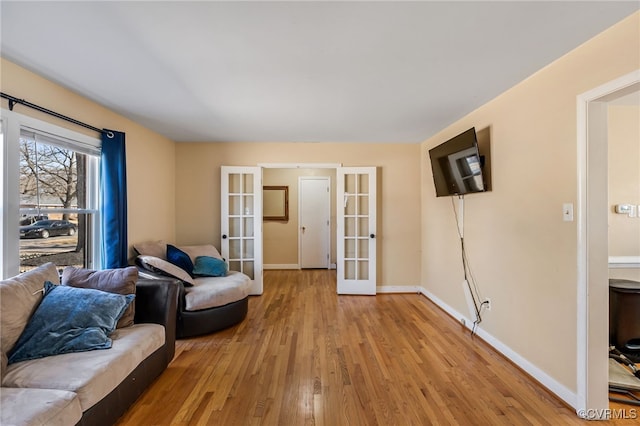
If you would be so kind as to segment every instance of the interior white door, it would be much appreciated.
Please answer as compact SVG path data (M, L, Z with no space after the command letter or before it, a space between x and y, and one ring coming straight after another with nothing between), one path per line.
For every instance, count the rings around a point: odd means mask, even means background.
M227 260L230 270L243 272L253 280L251 294L256 295L262 294L263 290L262 226L262 173L260 167L221 166L221 255Z
M337 294L357 294L376 295L376 167L345 167L337 169L337 263Z
M328 268L330 260L330 182L329 177L299 177L299 238L300 268Z

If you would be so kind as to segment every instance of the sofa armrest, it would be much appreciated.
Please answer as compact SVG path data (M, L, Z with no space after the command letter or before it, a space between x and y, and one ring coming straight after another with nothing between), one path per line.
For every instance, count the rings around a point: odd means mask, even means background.
M139 278L136 284L135 315L134 323L155 323L165 326L165 343L167 350L167 364L172 360L175 353L176 323L176 319L178 295L178 290L181 283L178 279L168 278L154 279Z

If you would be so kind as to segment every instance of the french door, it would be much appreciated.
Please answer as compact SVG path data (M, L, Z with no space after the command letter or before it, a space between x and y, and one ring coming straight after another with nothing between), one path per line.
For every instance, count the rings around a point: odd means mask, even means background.
M337 202L337 294L357 294L376 295L376 167L339 167L336 174Z
M253 282L251 295L260 295L263 291L262 227L262 172L260 167L245 167L221 166L221 255L228 261L229 269L242 272L250 277Z

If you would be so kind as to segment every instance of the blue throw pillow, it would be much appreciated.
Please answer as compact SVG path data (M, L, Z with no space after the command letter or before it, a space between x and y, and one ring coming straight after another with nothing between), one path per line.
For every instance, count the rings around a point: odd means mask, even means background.
M168 261L186 271L189 275L193 276L194 265L190 258L188 254L176 247L168 244L167 249L166 256Z
M53 284L47 281L44 286L44 296L9 355L9 364L22 361L60 354L110 348L113 343L109 336L115 328L118 321L134 298L133 294L125 295L115 294L93 289L78 288Z
M193 276L208 276L215 277L226 276L228 269L228 264L221 259L213 257L205 256L198 256L195 260L195 266L193 270Z

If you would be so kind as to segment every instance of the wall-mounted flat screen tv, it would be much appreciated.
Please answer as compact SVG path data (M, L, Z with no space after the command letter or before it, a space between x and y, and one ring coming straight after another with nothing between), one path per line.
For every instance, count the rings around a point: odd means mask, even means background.
M432 167L433 176L437 197L483 192L486 190L482 171L483 160L479 153L475 129L472 128L429 150L429 154Z

